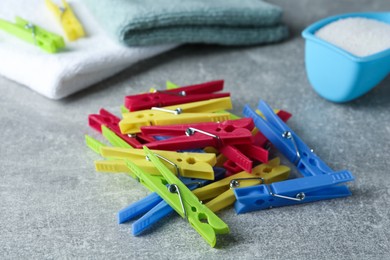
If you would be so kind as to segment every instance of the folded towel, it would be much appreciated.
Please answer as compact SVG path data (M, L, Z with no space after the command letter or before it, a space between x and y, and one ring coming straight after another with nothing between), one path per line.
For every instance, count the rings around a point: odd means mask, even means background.
M226 45L246 45L276 42L286 38L288 34L286 26L280 24L282 11L279 7L257 0L138 0L84 0L87 5L106 29L120 41L130 46L141 46L172 43L206 43Z
M49 54L34 46L26 43L5 33L0 30L0 73L6 77L27 86L45 96L54 99L60 99L117 73L138 61L152 56L174 47L174 45L136 48L136 47L129 48L111 40L96 22L87 9L80 1L69 1L74 11L86 30L87 37L74 42L67 42L67 48L59 54ZM16 15L20 16L50 31L63 35L62 29L53 16L47 9L43 0L1 0L0 5L0 18L13 22Z

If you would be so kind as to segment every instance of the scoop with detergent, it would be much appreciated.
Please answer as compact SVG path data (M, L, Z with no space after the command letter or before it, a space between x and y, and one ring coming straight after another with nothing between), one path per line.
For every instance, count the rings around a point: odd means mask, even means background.
M309 26L302 32L302 36L306 39L305 54L305 61L308 78L311 84L317 93L324 98L334 102L347 102L359 97L366 93L382 81L390 72L390 13L352 13L333 16L319 21Z

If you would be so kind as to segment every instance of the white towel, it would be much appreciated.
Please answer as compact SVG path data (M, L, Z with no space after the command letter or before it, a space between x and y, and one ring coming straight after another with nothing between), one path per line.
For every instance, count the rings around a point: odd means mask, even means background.
M60 99L113 75L135 63L175 47L174 45L169 45L149 47L125 47L111 39L100 27L80 0L69 1L73 10L85 29L87 36L74 42L69 42L65 39L67 47L61 52L54 54L49 54L35 46L24 42L0 30L0 74L10 79L18 82L49 98ZM52 14L46 7L44 0L0 0L0 18L14 22L15 16L19 16L41 27L64 36L61 27Z

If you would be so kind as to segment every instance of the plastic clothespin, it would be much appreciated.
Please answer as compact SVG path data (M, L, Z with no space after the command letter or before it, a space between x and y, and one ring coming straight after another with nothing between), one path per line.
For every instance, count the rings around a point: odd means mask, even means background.
M166 167L172 171L177 172L179 176L193 178L212 180L214 179L214 172L212 166L214 166L216 162L216 158L215 154L205 153L190 153L188 152L180 153L169 151L153 150L151 151L162 160ZM145 160L145 155L143 150L138 149L134 149L111 147L101 147L100 150L102 156L107 158L124 159L130 160L145 172L146 172L152 175L161 175L161 174L150 161ZM128 172L126 165L123 160L116 161L112 161L95 161L96 170L102 172Z
M223 109L231 109L232 105L230 97L224 97L226 98L221 98L184 104L177 106L170 106L162 108L154 107L152 109L126 113L123 114L123 119L120 121L119 126L122 133L131 134L139 133L142 126L159 125L169 125L181 123L215 122L229 120L229 113L211 113Z
M266 137L256 128L255 128L253 133L254 137L254 143L258 146L263 147L265 148L269 142L268 141ZM286 122L291 118L292 114L286 111L282 110L274 110L275 114L277 114L283 122ZM255 112L261 116L263 116L261 112L258 110Z
M68 3L64 0L62 0L62 5L64 6L58 6L50 0L46 0L46 5L48 9L52 12L59 21L61 24L63 29L66 36L69 41L73 41L77 40L77 39L85 36L85 33L83 27L75 15L72 9Z
M135 236L139 235L147 229L151 227L160 220L168 215L173 212L172 207L167 204L155 191L144 198L122 209L118 213L118 223L120 224L141 216L142 216L132 224L132 234ZM204 186L212 182L213 181L191 178L180 178L184 185L185 185L191 190ZM226 171L222 168L214 168L215 171L214 176L215 181L223 178Z
M110 162L112 171L105 171L103 172L120 173L126 173L138 181L147 188L152 191L153 191L148 185L143 182L139 180L135 174L131 172L124 161L125 160L119 160L114 158L106 157ZM87 135L85 135L85 140L87 145L91 150L100 155L103 156L102 153L103 148L107 147L107 146L95 139ZM163 181L164 181L163 177L161 175L157 176L153 176L156 180ZM213 176L217 176L216 174ZM220 176L222 175L218 175L218 177ZM96 160L95 163L96 165ZM96 169L99 170L101 169Z
M134 137L121 133L119 126L120 118L112 114L104 109L100 109L99 114L92 114L88 116L89 126L101 133L115 146L120 147L129 148L141 145L141 142L138 141L136 137Z
M224 234L229 232L229 229L227 225L209 209L204 205L200 203L196 196L161 162L159 158L154 155L147 147L143 147L147 157L159 170L167 182L156 181L152 176L144 172L135 164L128 160L126 162L131 171L135 173L139 179L146 183L178 213L182 218L187 218L193 228L213 247L216 245L216 234ZM166 185L166 184L168 184L168 190Z
M245 154L245 155L253 159L262 158L261 155L258 155L252 151L250 151L250 148L253 148L254 150L259 152L265 156L264 152L263 150L259 150L259 148L264 148L268 150L268 146L269 142L265 136L256 128L255 127L252 131L253 139L253 143L256 144L249 147L241 147L241 152L242 150ZM243 169L244 168L238 165L233 161L231 160L226 160L223 162L223 166L230 174L234 174L242 171ZM277 109L273 111L285 122L292 116L289 112L282 110L277 110ZM263 116L259 110L256 110L256 113L262 116ZM217 158L217 164L218 162L218 156ZM251 162L247 162L247 164L249 163Z
M247 105L244 109L243 114L253 119L257 128L261 131L278 150L295 165L303 177L275 183L268 185L262 185L251 187L235 189L234 191L237 199L235 207L237 213L243 213L255 210L282 206L299 204L321 200L344 197L352 194L346 185L340 185L343 183L355 180L350 171L334 171L327 165L280 119L264 101L260 101L258 108L264 114L265 120L260 116Z
M245 118L238 120L229 120L219 123L208 122L204 123L185 124L164 126L147 126L141 128L141 132L146 135L153 136L159 135L164 136L169 136L170 138L145 144L148 148L162 150L170 150L172 151L199 148L203 148L209 146L218 148L224 145L243 144L251 144L252 139L251 130L254 127L253 120ZM139 149L142 146L138 146Z
M127 96L125 98L125 107L129 109L129 111L136 111L150 109L153 107L163 107L206 100L219 98L226 97L230 96L230 93L213 93L215 92L223 90L224 80L216 80L218 81L213 81L194 85L176 88L171 87L170 89L164 90L157 90L153 93L147 93L135 95Z
M109 159L109 163L106 162L108 161L103 161L103 165L104 163L111 165L106 167L106 170L101 170L105 168L104 167L96 166L102 161L95 161L95 167L97 171L103 172L122 173L126 173L128 174L135 179L136 179L136 177L128 168L123 160L114 159L109 157L106 157L106 159ZM106 145L91 137L87 135L85 135L85 140L87 145L91 150L100 155L103 156L102 151L103 149L107 147ZM107 170L108 167L111 171ZM118 137L120 140L123 140Z
M60 35L50 32L23 19L16 16L14 24L5 20L0 19L0 29L8 33L17 37L26 42L33 44L47 52L52 53L56 53L60 49L66 47L63 39Z
M287 179L290 172L290 168L286 166L280 165L280 159L275 157L272 161L271 159L268 164L261 164L253 168L252 173L250 173L243 171L221 180L200 188L194 190L193 193L202 201L211 200L204 204L214 212L218 211L232 205L236 199L233 190L239 187L244 187L281 181Z
M180 88L181 87L169 81L167 81L166 84L166 89L169 90ZM225 110L222 110L214 112L217 113L229 113L230 115L230 119L232 120L237 119L241 118L240 117L232 113ZM210 83L208 83L204 83L202 84L199 85L208 84ZM215 82L220 82L218 81L212 81ZM152 91L155 92L155 91L156 90ZM223 86L223 81L222 84ZM216 98L215 96L214 98Z
M171 136L175 136L166 140L152 142L144 145L150 148L161 150L182 150L198 148L202 148L208 146L212 146L218 149L223 154L238 165L244 170L251 172L252 168L253 162L250 158L266 163L268 160L268 151L262 148L253 145L251 131L254 126L252 119L245 119L230 120L220 123L208 123L188 124L165 126L157 126L141 127L142 134L154 136L156 135Z

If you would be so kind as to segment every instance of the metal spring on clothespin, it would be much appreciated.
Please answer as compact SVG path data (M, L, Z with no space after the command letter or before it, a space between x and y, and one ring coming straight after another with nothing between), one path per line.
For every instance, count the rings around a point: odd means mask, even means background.
M24 28L31 30L33 39L34 39L34 45L38 45L37 44L36 38L35 25L30 22L24 26L26 27Z
M296 166L298 163L301 158L300 151L299 153L298 147L292 134L290 131L286 131L282 133L282 137L288 139L292 141L296 151L297 158L294 163Z
M187 215L182 198L179 187L175 184L168 184L167 186L168 190L172 193L177 193L181 204L184 215L184 216L188 216ZM176 171L178 177L180 177L180 168L173 162L162 156L158 154L154 153L154 154L157 158L161 159L175 167ZM146 160L151 161L149 157L147 156L146 155Z
M261 184L264 184L264 178L260 177L253 177L249 178L239 178L231 180L229 185L231 189L236 188L240 186L240 181L245 180L261 180Z
M175 110L171 110L157 107L152 107L151 110L155 110L164 112L171 113L175 115L178 115L182 113L184 111L180 108L176 108Z
M175 92L168 91L164 90L155 90L154 93L160 93L176 96L186 96L186 92L185 91Z

